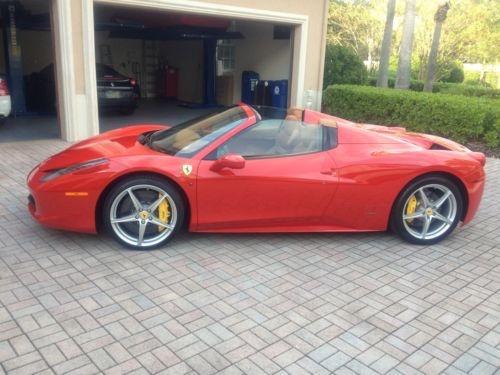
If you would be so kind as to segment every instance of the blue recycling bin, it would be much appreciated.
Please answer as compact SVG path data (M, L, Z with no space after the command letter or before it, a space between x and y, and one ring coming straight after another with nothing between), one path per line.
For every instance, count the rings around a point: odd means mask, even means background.
M272 107L272 98L271 83L272 81L261 80L256 83L254 90L253 105Z
M288 80L275 80L270 82L271 86L272 104L273 107L282 108L287 108L288 102Z
M241 102L248 104L253 104L255 91L255 87L260 78L258 73L253 71L242 71L241 96Z

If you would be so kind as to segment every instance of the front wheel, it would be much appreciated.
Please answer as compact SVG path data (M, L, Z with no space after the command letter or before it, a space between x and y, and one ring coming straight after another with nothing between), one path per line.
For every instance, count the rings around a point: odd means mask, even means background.
M134 177L125 180L114 187L105 199L103 213L103 221L107 231L119 242L127 247L142 250L147 250L162 246L177 232L183 223L184 215L184 202L177 189L167 181L154 176L146 176L142 177Z
M391 216L391 228L404 239L409 242L422 245L428 245L436 243L447 237L455 228L462 217L463 207L463 201L460 191L452 181L442 176L426 176L415 181L404 189L396 200Z

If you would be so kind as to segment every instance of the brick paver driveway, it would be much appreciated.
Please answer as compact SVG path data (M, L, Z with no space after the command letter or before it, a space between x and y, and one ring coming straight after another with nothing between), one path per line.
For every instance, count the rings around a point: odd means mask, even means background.
M163 250L140 252L121 249L109 238L66 233L45 229L32 221L25 207L26 197L25 176L38 161L68 145L61 141L39 141L30 143L0 144L0 367L7 373L127 373L249 373L403 373L498 373L500 356L500 160L489 159L487 188L481 208L474 222L440 244L430 247L411 246L388 234L220 235L182 235Z

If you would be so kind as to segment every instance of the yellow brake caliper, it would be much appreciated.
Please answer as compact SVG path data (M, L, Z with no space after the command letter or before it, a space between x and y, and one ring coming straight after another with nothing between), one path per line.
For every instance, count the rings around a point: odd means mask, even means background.
M158 208L158 218L162 221L168 223L169 215L170 217L169 210L169 206L168 202L165 198L160 204ZM165 227L158 225L158 231L160 232L166 229ZM163 194L159 193L159 198L161 198Z
M415 213L417 205L417 200L414 194L410 199L407 205L406 214L409 215ZM407 219L407 222L410 223L414 220L412 219Z

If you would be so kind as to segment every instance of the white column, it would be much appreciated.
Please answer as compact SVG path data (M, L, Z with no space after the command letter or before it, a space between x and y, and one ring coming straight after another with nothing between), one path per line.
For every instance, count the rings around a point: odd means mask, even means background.
M54 40L58 113L62 139L69 141L78 141L99 134L95 62L93 11L93 0L52 0L52 25Z

